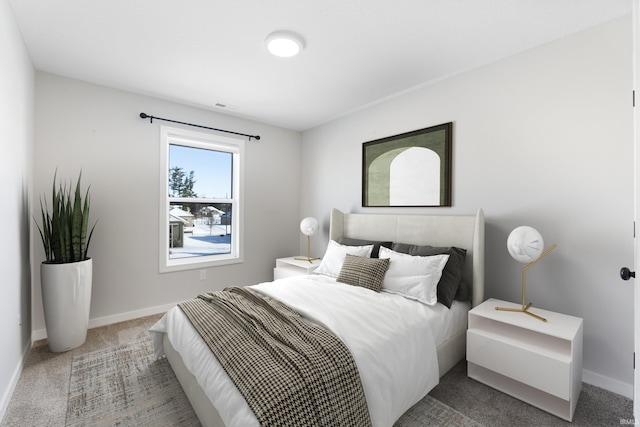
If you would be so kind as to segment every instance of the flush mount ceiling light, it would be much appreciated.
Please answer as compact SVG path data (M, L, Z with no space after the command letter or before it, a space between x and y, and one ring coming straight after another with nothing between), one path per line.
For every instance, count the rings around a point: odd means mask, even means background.
M292 57L301 52L304 47L304 40L298 34L288 31L277 31L268 35L265 41L266 46L269 52L274 55L280 57Z

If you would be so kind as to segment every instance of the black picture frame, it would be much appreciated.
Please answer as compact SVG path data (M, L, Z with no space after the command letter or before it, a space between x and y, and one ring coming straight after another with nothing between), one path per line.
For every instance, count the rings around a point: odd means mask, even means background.
M362 158L362 207L451 207L452 191L452 122L434 126L363 143Z

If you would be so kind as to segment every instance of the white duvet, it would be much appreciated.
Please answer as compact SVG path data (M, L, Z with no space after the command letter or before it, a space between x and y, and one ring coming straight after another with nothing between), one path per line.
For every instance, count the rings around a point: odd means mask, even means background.
M372 421L374 426L391 426L402 414L423 397L439 382L436 343L442 342L451 328L446 318L454 315L439 303L432 307L389 293L376 293L363 288L342 284L325 276L313 275L292 277L251 286L255 290L278 299L293 308L306 318L327 328L339 337L349 349L358 367ZM186 366L194 375L227 426L257 426L258 422L244 399L180 309L176 307L170 311L150 330L158 357L163 355L162 340L164 332L173 346L181 355Z

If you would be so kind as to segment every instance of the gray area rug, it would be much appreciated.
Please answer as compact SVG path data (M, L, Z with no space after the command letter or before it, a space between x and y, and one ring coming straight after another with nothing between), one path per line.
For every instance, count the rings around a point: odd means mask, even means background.
M420 401L406 412L394 425L395 427L442 426L482 427L482 425L432 397L427 395Z
M171 368L166 359L156 360L154 356L150 338L146 338L127 345L80 355L73 358L71 372L66 419L66 426L125 426L136 425L171 426L199 426L200 424ZM458 427L482 427L478 423L430 396L427 396L408 410L394 425L394 427L442 426Z
M150 338L146 338L130 344L110 349L102 350L74 357L72 363L66 420L66 426L131 426L136 425L171 426L195 426L200 424L167 360L155 358Z

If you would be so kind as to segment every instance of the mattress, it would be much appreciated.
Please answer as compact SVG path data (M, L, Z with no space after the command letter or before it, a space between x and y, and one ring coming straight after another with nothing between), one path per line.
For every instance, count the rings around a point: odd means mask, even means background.
M396 295L384 292L376 293L366 289L337 283L331 278L319 275L297 276L251 286L254 290L278 299L296 310L307 320L321 325L336 334L350 350L358 368L374 426L389 426L433 388L439 381L436 347L461 330L466 330L469 303L455 302L450 310L440 304L430 306ZM204 342L179 308L172 308L150 331L154 342L157 357L163 355L162 341L165 335L181 356L187 368L197 379L199 385L216 408L226 426L250 426L259 424L251 410Z

